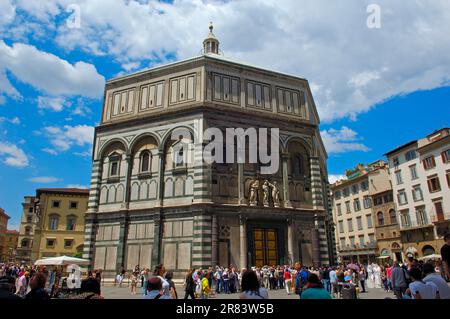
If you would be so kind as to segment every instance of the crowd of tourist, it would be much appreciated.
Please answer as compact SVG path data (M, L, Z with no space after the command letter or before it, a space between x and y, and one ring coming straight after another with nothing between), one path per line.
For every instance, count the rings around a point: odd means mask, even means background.
M204 299L213 298L220 294L231 294L238 293L240 299L268 299L270 290L285 290L286 294L296 294L302 299L330 299L335 298L356 299L360 293L365 293L367 289L381 288L399 299L450 299L450 271L449 267L450 251L450 234L444 237L445 243L441 250L442 260L425 262L409 257L405 263L396 261L391 264L378 265L377 263L363 264L351 263L317 268L304 266L299 262L292 265L253 267L249 269L239 269L233 266L225 267L218 266L205 269L190 269L184 277L183 294L178 295L172 271L167 271L162 263L151 270L145 267L141 269L138 264L131 273L123 269L117 274L114 284L121 286L126 278L132 294L137 294L139 288L144 299L177 299L182 296L186 299ZM10 264L0 264L0 299L27 299L44 300L52 298L101 299L102 270L88 271L82 280L80 289L71 289L77 292L64 295L67 277L63 277L64 267L29 266Z

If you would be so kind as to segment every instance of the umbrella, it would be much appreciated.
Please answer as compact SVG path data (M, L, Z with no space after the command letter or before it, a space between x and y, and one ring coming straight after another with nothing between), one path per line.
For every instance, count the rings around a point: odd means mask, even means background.
M353 263L347 265L347 269L351 269L359 272L360 269L358 265Z
M48 258L40 259L35 262L35 265L68 265L72 264L81 265L90 265L90 260L66 256L61 256L59 257L52 257Z
M420 258L417 259L421 260L437 259L441 259L442 257L441 255L437 254L433 254L425 256L424 256Z

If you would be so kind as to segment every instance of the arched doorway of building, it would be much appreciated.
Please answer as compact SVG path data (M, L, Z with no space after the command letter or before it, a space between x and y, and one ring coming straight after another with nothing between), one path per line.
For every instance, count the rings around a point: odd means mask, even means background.
M393 242L395 243L392 243L391 248L394 254L395 258L396 261L401 262L403 261L401 250L401 246L397 242Z
M435 250L432 246L428 245L427 245L422 248L422 249L423 256L427 256L430 255L435 254Z

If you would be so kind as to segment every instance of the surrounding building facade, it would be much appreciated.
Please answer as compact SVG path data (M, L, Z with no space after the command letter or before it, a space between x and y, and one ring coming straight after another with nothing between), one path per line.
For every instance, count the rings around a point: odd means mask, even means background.
M301 260L306 265L330 264L330 256L327 235L331 226L327 201L327 156L318 130L319 120L308 82L304 79L235 62L219 55L219 42L214 36L211 28L201 56L110 80L106 83L101 123L95 130L93 153L93 167L85 236L84 258L92 259L92 267L105 270L105 274L114 274L122 267L132 270L136 265L151 267L161 263L179 275L191 267L206 267L217 264L247 267L251 265L280 264ZM280 142L279 169L272 175L261 174L262 165L257 163L207 163L202 161L202 149L210 139L201 140L205 128L217 128L226 135L225 128L280 128L279 135L272 137ZM185 128L186 135L178 138L179 128ZM186 149L179 150L179 145L188 145ZM172 139L172 132L177 132L177 138ZM248 151L250 143L241 147Z
M438 253L443 243L442 237L444 233L449 231L450 221L450 128L445 128L434 132L424 138L412 141L391 151L386 154L389 163L395 203L399 214L401 238L403 245L403 251L406 256L420 257L428 254Z
M52 257L64 255L73 256L77 255L81 258L84 244L85 217L84 215L87 209L89 190L85 189L65 188L42 188L36 190L36 196L26 196L23 205L23 211L19 237L19 243L17 260L24 263L32 263L36 260L45 257Z
M38 221L38 217L36 213L35 207L35 203L36 197L32 196L25 196L22 205L22 211L21 222L19 230L19 234L17 250L16 258L18 262L25 264L31 264L31 251L34 244L34 235L36 226Z
M3 262L14 263L16 260L17 248L19 232L15 230L7 230L3 236L2 243L1 242L0 261Z
M377 244L377 249L376 254L381 263L384 259L390 262L398 260L400 262L405 260L404 256L402 252L402 247L400 233L400 228L393 195L390 175L388 164L383 164L369 172L369 193L372 203L372 216L375 227L375 236Z
M341 262L367 262L375 261L377 253L377 248L372 211L372 201L369 190L369 180L370 172L384 166L384 161L378 161L366 166L360 164L353 170L346 172L347 179L338 181L332 185L332 189L334 201L333 206L333 216L335 223L335 235L337 243L338 257Z
M4 209L0 208L0 254L2 254L6 244L5 240L7 229L8 221L10 218L11 217L5 213ZM0 262L1 261L4 259L0 258Z

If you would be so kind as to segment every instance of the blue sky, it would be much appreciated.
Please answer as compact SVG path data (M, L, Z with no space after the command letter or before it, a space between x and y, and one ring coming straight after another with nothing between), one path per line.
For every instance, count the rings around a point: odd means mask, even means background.
M450 27L450 5L448 1L422 1L406 6L400 1L379 1L381 28L372 30L366 26L368 1L351 0L337 4L326 1L176 1L165 3L155 1L55 0L42 1L4 0L0 2L0 205L11 217L10 228L17 228L20 221L21 203L24 195L33 195L38 187L88 187L90 178L93 129L100 120L104 80L159 64L198 55L209 21L214 21L214 32L221 42L221 49L227 57L301 76L309 80L322 121L321 132L329 153L329 174L336 176L360 162L367 163L381 158L385 152L413 139L419 138L439 128L450 125L450 40L447 34ZM73 28L67 22L74 22L73 5L79 11L80 25Z

